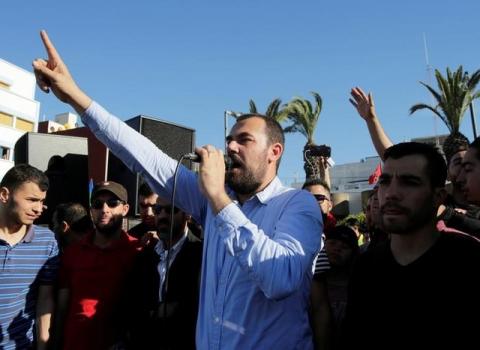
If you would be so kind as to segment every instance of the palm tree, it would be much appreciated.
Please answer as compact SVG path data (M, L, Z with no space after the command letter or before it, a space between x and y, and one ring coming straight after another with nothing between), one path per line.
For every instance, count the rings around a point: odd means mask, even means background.
M311 92L315 101L315 108L309 100L299 97L294 98L286 105L285 109L288 114L288 120L293 123L284 129L284 132L288 133L293 132L299 132L305 136L307 140L303 152L304 168L306 175L306 179L318 178L322 178L321 161L319 157L310 155L310 150L312 146L315 146L314 138L314 134L322 108L322 104L323 104L321 96L315 92Z
M270 117L274 119L278 122L281 122L287 118L288 114L286 110L281 106L282 101L278 98L275 98L269 105L265 113L265 116ZM257 107L255 103L251 98L249 102L250 109L250 113L256 114L259 113Z
M415 104L410 109L410 115L421 109L428 109L441 119L450 131L450 135L446 139L443 145L443 149L448 161L459 149L459 146L464 146L468 145L468 139L459 131L460 125L465 113L473 101L480 97L480 91L475 91L480 79L480 70L477 70L470 78L467 72L463 72L463 67L459 66L457 70L452 73L448 67L446 79L438 70L435 70L435 75L438 87L438 91L427 84L422 82L419 82L425 86L435 99L436 105L434 106L422 103Z

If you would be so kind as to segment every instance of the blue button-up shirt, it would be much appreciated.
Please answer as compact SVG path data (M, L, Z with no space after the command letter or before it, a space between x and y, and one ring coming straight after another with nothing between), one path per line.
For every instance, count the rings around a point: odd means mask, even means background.
M265 188L240 206L233 192L228 193L234 202L224 208L215 216L206 199L200 192L196 175L184 167L180 167L177 188L176 206L191 214L204 228L204 239L201 285L196 340L198 349L312 349L313 345L308 316L308 310L313 260L321 245L322 224L320 211L315 200L309 193L284 187L277 177ZM177 162L162 152L150 141L93 102L82 117L83 121L103 143L133 171L141 173L154 190L164 198L171 198L174 172Z

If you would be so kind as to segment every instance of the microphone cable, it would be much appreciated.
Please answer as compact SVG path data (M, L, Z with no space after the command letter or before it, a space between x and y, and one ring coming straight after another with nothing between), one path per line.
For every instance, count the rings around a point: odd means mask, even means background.
M167 295L169 280L170 265L171 251L173 247L173 232L175 209L175 199L177 183L178 171L182 162L188 154L186 155L182 155L178 161L176 168L175 168L173 185L170 203L171 207L170 214L170 223L168 241L168 248L166 260L166 264L165 279L161 291L162 295L163 311L162 319L166 322L167 312Z

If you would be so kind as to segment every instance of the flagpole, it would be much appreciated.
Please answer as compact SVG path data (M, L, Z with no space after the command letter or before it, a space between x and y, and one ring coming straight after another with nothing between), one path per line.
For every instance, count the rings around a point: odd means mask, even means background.
M432 83L432 67L429 62L429 57L428 52L427 41L425 31L423 34L424 50L426 66L427 76L427 82L430 87ZM435 142L437 147L439 146L439 142L437 124L437 117L433 114L434 130ZM434 103L433 97L431 94L430 97L432 101L432 106Z

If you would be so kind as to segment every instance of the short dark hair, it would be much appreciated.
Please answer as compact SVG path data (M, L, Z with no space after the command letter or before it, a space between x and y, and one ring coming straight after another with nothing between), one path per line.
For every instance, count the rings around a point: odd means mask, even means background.
M442 147L443 152L447 161L447 165L449 165L452 158L455 154L461 151L465 151L468 149L469 141L466 136L459 132L454 132L449 135L444 141Z
M480 137L477 137L469 146L469 148L471 148L475 149L476 153L475 154L477 159L480 159Z
M154 194L154 193L150 186L145 182L139 187L138 194L139 196L148 197Z
M68 203L63 203L58 205L55 210L52 217L52 225L55 224L59 225L60 223L64 221L75 231L80 232L84 232L89 230L92 226L91 220L85 207L79 203L70 202Z
M427 163L426 170L432 187L444 187L447 176L447 166L443 157L436 147L429 144L414 142L403 142L389 147L385 152L384 157L385 161L389 158L397 159L411 155L421 155L426 159Z
M311 186L319 185L323 187L330 193L331 193L330 187L328 185L323 179L317 178L311 178L306 180L302 187L302 189L304 189Z
M18 188L25 183L30 182L37 184L41 191L44 192L48 190L49 186L49 181L47 176L43 172L36 168L28 164L19 164L10 169L4 176L0 183L0 187L6 187L9 191L14 192Z
M244 114L237 118L237 122L252 118L259 118L264 120L266 128L266 132L268 139L269 145L276 143L280 143L283 147L285 144L285 139L283 130L280 124L274 118L270 117L260 114L254 113L249 114Z
M243 114L236 119L238 122L252 118L258 118L262 119L265 123L265 132L267 136L268 144L269 146L275 143L280 143L284 149L285 145L285 139L283 130L281 126L278 121L271 117L256 113L251 113L247 114ZM280 157L277 162L276 166L277 172L280 165L281 157Z

